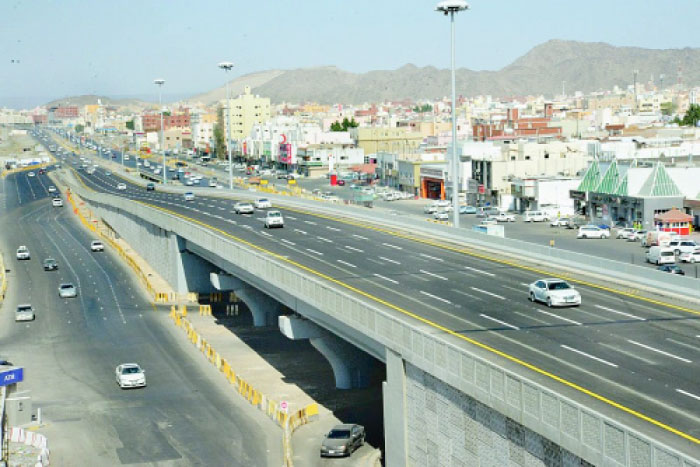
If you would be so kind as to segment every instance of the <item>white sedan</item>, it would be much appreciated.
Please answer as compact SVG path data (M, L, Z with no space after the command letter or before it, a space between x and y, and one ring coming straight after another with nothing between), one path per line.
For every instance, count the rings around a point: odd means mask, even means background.
M145 387L146 385L145 371L136 363L125 363L116 367L115 372L116 380L119 387L123 389L137 387Z
M265 198L259 198L255 200L254 205L256 209L267 209L272 207L271 201L269 199Z
M253 205L247 202L237 202L234 206L234 210L236 214L252 214L254 211Z
M76 287L72 284L68 283L64 283L59 286L58 290L60 298L73 298L77 297L77 291Z
M434 219L438 220L445 221L449 220L449 213L443 210L437 210L433 215Z
M124 183L119 183L117 186L117 190L123 191L127 189L126 184Z
M538 301L546 303L548 307L559 306L579 306L581 303L581 294L576 290L567 282L563 280L554 278L547 279L541 279L534 282L529 285L529 292L528 296L530 301Z

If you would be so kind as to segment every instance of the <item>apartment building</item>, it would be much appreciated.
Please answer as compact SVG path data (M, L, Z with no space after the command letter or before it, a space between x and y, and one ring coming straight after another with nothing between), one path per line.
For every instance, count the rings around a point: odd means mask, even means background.
M381 151L386 152L411 153L416 152L416 150L423 141L424 137L421 133L412 131L409 127L359 127L351 130L350 133L356 142L357 147L362 149L365 154L377 153Z
M254 124L268 121L270 118L270 99L251 94L251 90L249 86L245 86L244 93L234 99L230 99L228 107L224 104L224 130L227 138L237 141L242 140L248 136ZM228 120L230 119L230 129L231 133L230 138L228 134L229 128Z

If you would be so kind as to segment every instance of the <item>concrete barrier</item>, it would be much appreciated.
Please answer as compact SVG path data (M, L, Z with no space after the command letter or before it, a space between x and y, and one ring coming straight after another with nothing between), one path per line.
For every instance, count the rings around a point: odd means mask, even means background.
M5 270L2 254L0 254L0 305L4 300L7 288L7 276Z
M182 328L185 332L189 341L193 343L202 353L208 361L212 363L224 376L240 395L252 405L256 407L279 425L283 430L282 442L284 457L284 466L293 466L292 456L291 435L297 428L318 418L319 411L318 404L313 403L289 414L289 410L282 409L279 402L274 401L258 390L249 382L237 374L231 366L205 339L200 336L186 317L173 305L170 312L170 316L176 326ZM200 305L200 315L204 307L211 309L210 305ZM180 310L187 310L183 305Z

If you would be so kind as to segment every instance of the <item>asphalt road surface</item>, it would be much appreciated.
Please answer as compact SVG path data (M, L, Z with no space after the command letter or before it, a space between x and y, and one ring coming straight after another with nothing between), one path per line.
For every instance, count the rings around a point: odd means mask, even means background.
M26 171L1 180L0 236L9 278L8 295L1 312L0 357L25 367L25 381L20 389L30 389L34 408L41 407L45 425L39 431L48 435L53 465L112 465L135 464L172 465L281 465L280 430L237 396L210 365L202 365L201 357L193 347L170 333L166 313L155 313L147 299L141 295L130 271L110 252L92 253L89 248L91 237L78 224L68 207L52 207L47 190L50 180L44 175L29 177ZM116 384L114 370L117 364L136 361L146 370L148 387L141 389L121 390ZM36 321L24 323L14 323L14 308L19 303L30 303L36 308ZM78 289L78 298L60 299L56 288L63 282L72 282ZM28 246L32 256L30 261L16 261L14 252L19 245ZM60 265L57 271L44 272L41 263L47 257L54 257Z

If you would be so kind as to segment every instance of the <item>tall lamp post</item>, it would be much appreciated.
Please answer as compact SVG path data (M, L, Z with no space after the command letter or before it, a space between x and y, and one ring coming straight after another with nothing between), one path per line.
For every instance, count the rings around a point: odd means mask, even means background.
M228 161L229 183L229 189L233 190L232 160L231 136L231 121L230 108L229 85L229 80L227 75L226 89L227 133L227 145ZM234 64L230 62L220 62L218 67L226 71L226 75L233 68Z
M165 151L164 144L164 126L163 119L162 96L162 87L165 82L165 79L155 79L154 84L158 85L159 89L159 99L160 117L161 143L160 145L163 152L163 165L162 169L163 173L163 184L165 185L167 182L167 172Z
M455 65L455 30L454 19L455 13L469 9L468 3L463 0L443 0L438 3L436 7L436 11L450 16L451 28L451 76L452 98L452 110L451 114L452 120L452 176L453 186L452 190L453 206L453 224L455 228L459 228L459 162L457 156L456 117L456 98Z

